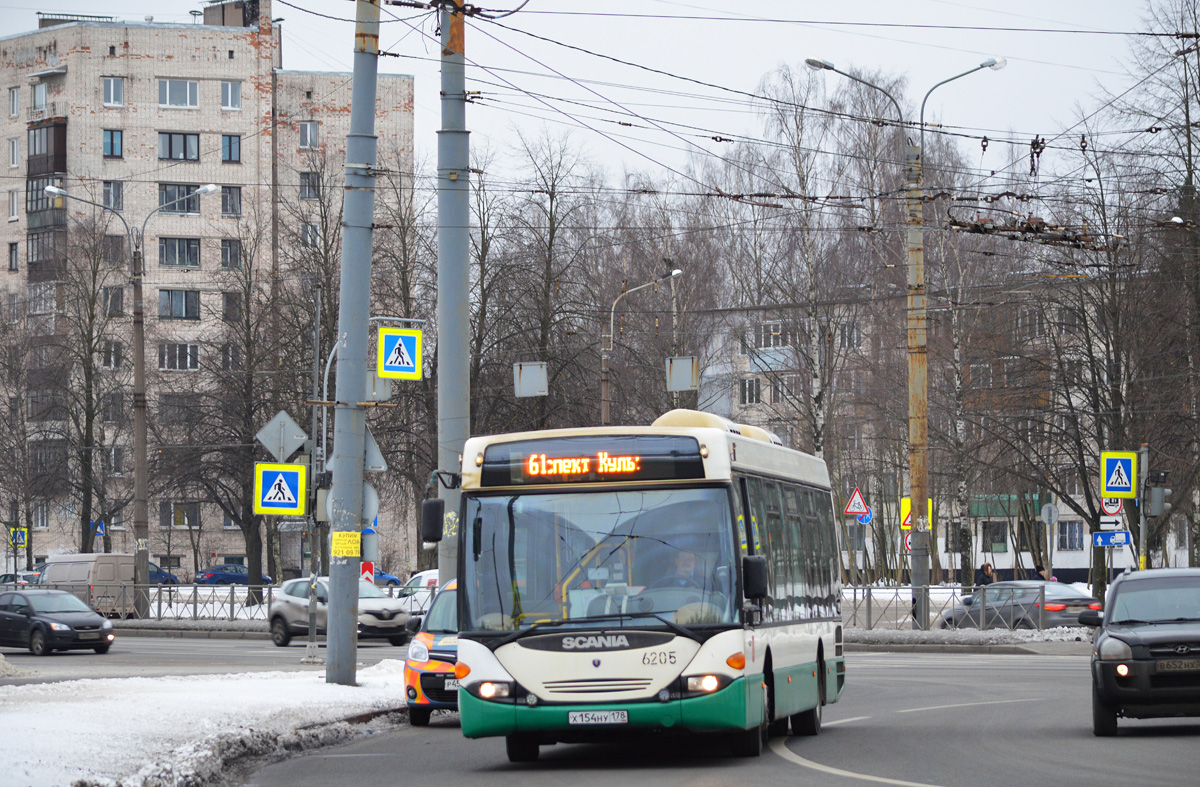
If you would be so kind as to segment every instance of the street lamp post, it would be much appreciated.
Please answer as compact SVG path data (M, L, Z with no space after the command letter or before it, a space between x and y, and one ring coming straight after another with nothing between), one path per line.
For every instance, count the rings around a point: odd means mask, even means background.
M615 309L620 300L626 295L680 275L683 270L675 269L651 281L620 293L613 302L610 312L610 318L607 342L602 342L601 369L601 425L609 425L610 418L609 360L613 350Z
M923 254L922 162L924 109L930 94L940 86L985 68L1000 70L1006 65L1006 59L987 59L974 68L935 84L923 97L920 112L920 143L914 145L911 138L902 138L905 168L908 277L907 316L910 499L913 535L910 562L910 575L913 588L928 588L930 567L929 523L926 518L929 494L928 471L928 401L925 278ZM813 70L829 70L879 91L895 105L902 126L905 122L899 102L884 88L838 69L828 61L811 58L804 62ZM913 628L924 629L928 627L928 596L914 591Z
M148 615L149 603L146 587L149 582L148 531L148 469L147 446L144 313L143 292L142 287L144 270L142 249L146 227L150 218L162 210L182 201L217 192L219 188L216 184L206 184L190 194L162 204L147 214L139 232L130 227L121 213L105 205L70 194L65 190L51 185L45 187L45 192L50 195L74 200L98 207L115 215L125 227L131 262L131 276L133 304L134 386L134 476L133 521L135 540L135 613L140 619Z

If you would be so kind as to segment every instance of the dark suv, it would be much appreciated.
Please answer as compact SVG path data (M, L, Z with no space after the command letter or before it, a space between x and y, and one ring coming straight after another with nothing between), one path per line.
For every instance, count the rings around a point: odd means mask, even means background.
M1165 568L1123 573L1109 587L1104 613L1085 611L1078 618L1085 625L1100 627L1094 639L1091 663L1093 694L1093 733L1097 736L1116 736L1118 716L1135 719L1200 715L1200 569Z

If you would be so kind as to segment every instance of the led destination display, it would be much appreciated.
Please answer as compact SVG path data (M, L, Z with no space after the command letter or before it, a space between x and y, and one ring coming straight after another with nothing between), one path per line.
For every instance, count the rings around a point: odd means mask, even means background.
M698 441L691 437L660 435L598 436L556 438L489 445L485 450L481 473L481 486L503 486L540 484L606 482L610 481L677 480L704 478L704 468Z

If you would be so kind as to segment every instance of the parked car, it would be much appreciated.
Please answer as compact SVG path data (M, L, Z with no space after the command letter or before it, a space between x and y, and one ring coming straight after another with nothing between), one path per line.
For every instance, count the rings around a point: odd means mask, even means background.
M439 572L436 568L416 573L395 593L397 598L405 599L406 607L411 614L423 613L429 606L437 592Z
M406 625L409 631L414 633L405 664L405 684L410 723L414 726L427 726L433 709L457 710L459 683L454 671L457 655L458 630L457 619L456 581L452 580L438 593L425 616L410 618Z
M194 580L194 584L215 585L249 585L249 574L246 566L238 564L222 564L208 567L197 572ZM263 586L272 584L271 578L264 573L261 577Z
M1200 568L1167 568L1124 572L1111 583L1103 616L1098 611L1085 612L1079 620L1086 625L1097 627L1091 658L1093 735L1103 737L1117 735L1119 718L1200 717Z
M39 576L39 572L31 571L20 571L13 573L8 573L0 574L0 586L6 586L23 587L36 584Z
M0 592L0 646L28 648L36 656L48 655L55 650L76 649L91 649L100 654L107 653L115 638L112 623L69 591L32 588Z
M373 574L375 585L385 587L398 587L401 583L400 579L396 576L386 572L380 569L376 568Z
M406 645L410 637L405 625L410 616L403 600L390 597L368 582L359 580L358 612L357 630L359 639L387 639L391 644L399 646ZM279 647L286 647L294 636L307 635L309 624L309 578L298 578L284 582L267 611L272 641ZM316 629L318 634L326 634L329 577L318 577L317 584Z
M179 584L177 576L153 563L149 563L149 580L150 584Z
M1036 629L1041 621L1044 628L1082 625L1079 620L1080 613L1086 610L1100 610L1102 606L1099 600L1069 584L1047 581L1017 580L998 582L978 588L975 594L963 597L960 603L942 613L940 628L980 628L981 618L984 623L983 628Z

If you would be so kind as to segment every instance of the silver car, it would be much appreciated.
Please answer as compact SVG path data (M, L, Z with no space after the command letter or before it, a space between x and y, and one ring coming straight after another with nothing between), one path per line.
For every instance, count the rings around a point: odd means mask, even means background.
M985 622L982 628L1030 629L1080 625L1079 614L1086 610L1099 610L1103 607L1098 599L1068 584L1051 581L1014 580L999 582L979 587L973 595L964 596L959 604L943 612L939 628L979 628L981 619Z
M392 645L405 646L411 636L404 625L410 616L405 600L390 597L370 583L359 581L358 618L358 638L363 639L374 638L388 640ZM307 635L309 624L309 578L300 578L286 581L275 596L268 613L272 641L279 647L287 646L294 635ZM325 635L327 625L328 577L317 577L316 632Z

